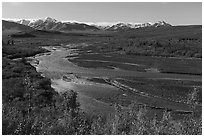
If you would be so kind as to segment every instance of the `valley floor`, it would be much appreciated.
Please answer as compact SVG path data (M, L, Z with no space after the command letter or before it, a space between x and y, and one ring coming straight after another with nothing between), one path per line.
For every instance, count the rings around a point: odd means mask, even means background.
M92 41L95 37L61 37L49 38L44 36L35 38L15 38L15 45L8 45L4 43L2 48L3 54L3 65L2 69L3 85L2 93L3 97L3 134L201 134L202 128L202 59L192 58L193 59L144 56L126 54L120 50L113 49L108 51L101 48L99 39ZM143 129L138 128L143 126Z

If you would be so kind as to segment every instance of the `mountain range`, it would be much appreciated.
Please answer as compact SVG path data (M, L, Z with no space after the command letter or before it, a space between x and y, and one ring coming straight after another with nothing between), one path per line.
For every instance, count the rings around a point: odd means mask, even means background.
M117 23L110 25L100 25L83 23L75 22L63 21L59 21L55 19L48 17L47 17L43 19L34 19L36 20L28 19L11 20L13 19L6 20L9 21L14 22L20 24L31 27L32 28L40 30L55 31L67 32L68 31L107 31L116 31L131 30L140 28L153 27L168 27L173 26L163 21L159 21L155 23Z

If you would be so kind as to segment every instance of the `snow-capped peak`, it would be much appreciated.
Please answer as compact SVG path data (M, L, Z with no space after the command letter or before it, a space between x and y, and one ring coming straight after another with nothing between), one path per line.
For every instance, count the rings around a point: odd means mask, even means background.
M44 21L49 22L60 22L58 21L57 20L50 17L46 17L44 20Z
M172 26L164 21L159 21L153 24L154 27L167 26Z

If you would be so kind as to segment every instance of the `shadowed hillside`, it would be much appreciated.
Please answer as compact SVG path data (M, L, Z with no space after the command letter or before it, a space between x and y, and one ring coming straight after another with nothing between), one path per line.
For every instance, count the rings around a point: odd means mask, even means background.
M2 33L5 34L10 34L18 32L26 31L27 32L33 31L34 29L30 27L16 23L2 20Z

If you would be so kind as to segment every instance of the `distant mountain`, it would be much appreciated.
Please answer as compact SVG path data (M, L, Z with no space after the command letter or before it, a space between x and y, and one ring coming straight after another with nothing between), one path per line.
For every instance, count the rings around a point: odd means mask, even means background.
M74 23L68 22L64 22L58 21L52 18L48 17L44 18L46 19L29 20L21 19L23 20L14 21L20 24L26 25L35 29L42 30L59 31L63 31L61 32L68 31L96 31L100 30L100 29L94 26L85 24L84 23L80 23L72 22Z
M131 29L135 27L131 24L127 23L120 23L113 25L109 27L106 27L106 30L113 31L115 31L126 30Z
M28 27L28 24L32 21L23 19L22 20L16 21L18 23L23 25L27 25Z
M7 35L11 34L24 31L25 32L29 32L34 30L34 29L28 26L13 22L6 21L2 20L2 33L5 34L9 34Z
M150 27L167 27L171 26L171 25L163 21L158 21L160 22L152 23L143 23L139 24L125 23L119 23L112 26L108 28L106 28L106 30L113 31L128 30L141 28Z
M158 21L160 22L157 22L151 25L154 27L169 26L171 26L171 25L163 21Z
M115 31L128 30L141 28L148 27L167 27L171 26L171 25L163 21L159 21L155 23L139 23L141 24L135 23L119 23L111 25L104 26L95 24L89 25L85 23L70 22L66 22L58 21L55 19L48 17L44 18L46 19L28 20L23 19L16 21L14 21L20 24L26 25L31 27L35 29L42 30L63 31L61 32L72 31L79 31L77 30L84 31L97 31L101 30L106 31Z

